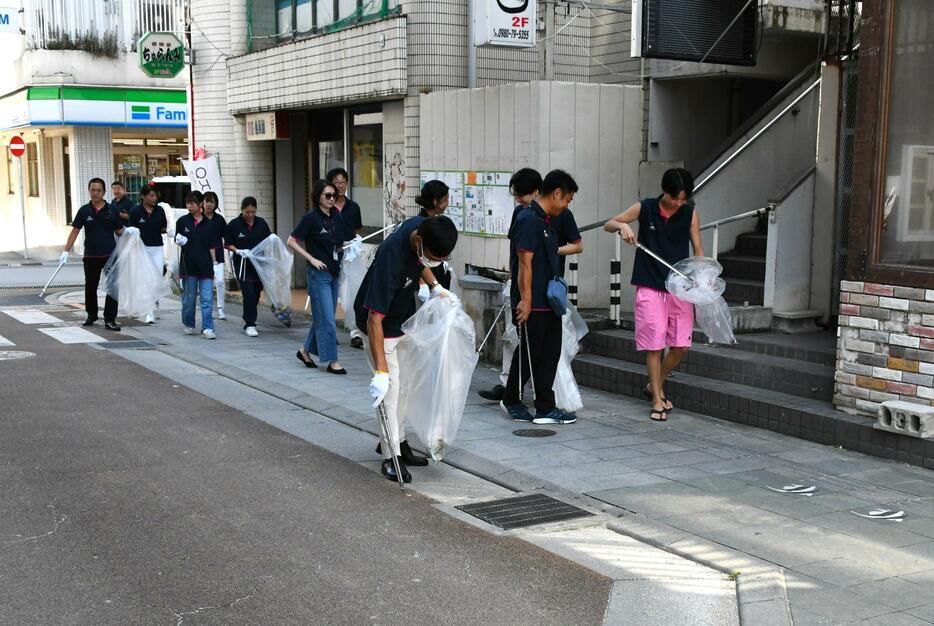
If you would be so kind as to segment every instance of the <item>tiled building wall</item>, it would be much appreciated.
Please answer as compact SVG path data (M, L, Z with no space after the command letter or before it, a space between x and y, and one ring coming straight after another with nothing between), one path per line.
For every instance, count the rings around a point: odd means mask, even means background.
M834 403L840 410L875 417L880 404L885 401L898 400L934 406L934 289L921 289L862 282L842 281L841 287L836 379Z

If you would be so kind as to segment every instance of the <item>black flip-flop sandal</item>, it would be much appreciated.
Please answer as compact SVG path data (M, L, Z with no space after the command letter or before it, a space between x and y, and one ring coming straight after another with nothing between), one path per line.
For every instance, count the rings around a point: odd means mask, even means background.
M667 421L668 416L666 411L661 409L656 410L655 408L650 411L650 419L653 421L657 421L662 422ZM656 415L661 417L655 417Z
M646 387L642 387L642 393L643 397L648 400L653 400L653 395ZM666 413L674 409L674 406L666 397L662 397L662 401L667 404L672 404L669 408L665 409Z

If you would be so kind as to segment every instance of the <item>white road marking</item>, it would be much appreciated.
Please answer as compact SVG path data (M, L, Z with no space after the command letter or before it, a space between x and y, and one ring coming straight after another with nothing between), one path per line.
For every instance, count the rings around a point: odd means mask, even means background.
M60 328L45 328L37 329L41 332L64 344L76 344L99 343L107 342L107 340L80 327L64 327Z
M31 325L44 324L54 324L61 323L62 320L39 310L33 309L25 310L3 310L3 312L22 323Z
M15 344L11 341L0 335L0 346L15 346Z

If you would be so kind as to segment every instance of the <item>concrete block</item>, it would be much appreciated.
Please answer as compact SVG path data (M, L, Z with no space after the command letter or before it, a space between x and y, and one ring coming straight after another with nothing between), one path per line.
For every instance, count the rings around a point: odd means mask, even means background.
M874 428L897 434L920 438L934 438L934 407L902 401L888 401L881 404Z
M899 395L891 393L879 391L870 391L870 400L877 403L880 403L892 401L898 401L901 399Z
M861 309L861 317L882 320L888 320L892 317L893 310L877 307L869 306L863 306Z
M902 334L892 333L889 337L889 343L893 345L911 348L920 348L920 338Z
M844 344L846 349L858 352L863 352L872 354L875 350L875 346L872 342L862 341L854 339L847 339Z
M890 368L877 367L873 367L873 377L879 379L889 381L900 382L902 379L902 371L889 369Z
M876 343L889 343L889 332L864 329L860 331L860 340L869 341Z
M909 300L903 299L884 297L880 297L880 301L879 305L881 308L892 309L900 311L909 311Z
M821 314L819 311L807 310L798 310L800 311L772 312L772 328L781 332L791 334L809 332L814 332L817 327L817 321Z
M850 361L842 363L841 369L846 372L855 374L861 376L871 377L872 373L872 366L866 366Z
M912 384L924 387L930 387L934 386L934 375L916 374L905 372L902 377L902 382L905 383Z
M934 316L934 302L927 302L912 300L909 305L909 311L913 313L919 313L923 315L930 315Z
M934 364L926 363L920 363L919 368L919 374L927 374L934 375ZM844 367L844 371L847 371Z

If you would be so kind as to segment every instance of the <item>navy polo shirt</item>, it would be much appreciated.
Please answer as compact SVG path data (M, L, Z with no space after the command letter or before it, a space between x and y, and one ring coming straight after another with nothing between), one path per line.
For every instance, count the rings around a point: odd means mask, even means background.
M129 213L133 207L133 203L128 196L124 195L120 201L115 200L110 203L121 222L125 227L128 223L128 218L124 219L118 215L121 213Z
M580 241L582 238L577 226L576 221L570 209L567 209L558 216L551 219L551 225L554 230L557 237L557 242L559 247ZM560 276L564 277L566 256L559 255L559 266Z
M384 337L391 338L403 336L401 326L416 311L415 298L419 288L419 279L424 268L410 243L410 236L426 218L416 215L403 222L379 247L374 260L364 278L354 303L354 311L357 328L366 334L369 310L384 315L382 324Z
M168 225L166 215L164 209L156 204L151 213L146 210L142 204L138 204L130 210L128 222L130 226L140 229L140 237L144 245L149 246L162 246L163 242L162 233L166 231Z
M559 269L557 236L550 224L548 217L537 202L533 202L529 207L520 212L510 232L510 264L512 282L511 299L514 308L521 300L518 277L520 251L533 252L531 265L532 273L532 311L552 311L547 301L547 285Z
M178 219L176 223L176 233L185 236L188 240L185 246L181 246L180 277L193 277L213 280L214 276L213 263L210 251L215 245L220 236L216 231L215 225L209 220L203 217L197 224L193 216L189 214Z
M330 216L326 214L318 207L314 207L305 214L291 234L295 239L304 241L306 250L313 257L326 264L329 272L334 276L339 276L341 261L343 254L343 245L345 233L343 220L340 212L332 210Z
M260 217L254 217L253 225L248 225L241 214L229 222L224 238L227 246L233 246L237 249L251 249L271 235L271 231L266 221ZM246 260L245 280L252 282L260 282L257 274L252 263ZM245 261L238 255L234 254L232 258L236 276L240 278L240 264Z
M210 219L214 225L217 235L217 239L214 246L216 262L220 263L224 262L224 243L222 240L227 228L227 223L224 217L218 212L216 211Z
M338 211L343 221L344 233L344 241L350 241L356 237L357 231L363 227L361 209L357 203L348 197L346 197L345 204L342 210Z
M639 218L638 241L672 265L690 256L690 229L694 213L694 202L688 202L666 220L661 214L659 203L661 196L657 198L647 198L641 201ZM631 284L638 286L645 286L661 291L666 291L666 280L670 270L644 252L636 251Z
M72 226L78 229L84 229L84 256L88 258L108 258L116 246L114 231L123 228L122 222L110 205L105 202L102 208L98 210L93 209L89 203L79 209L73 221Z

